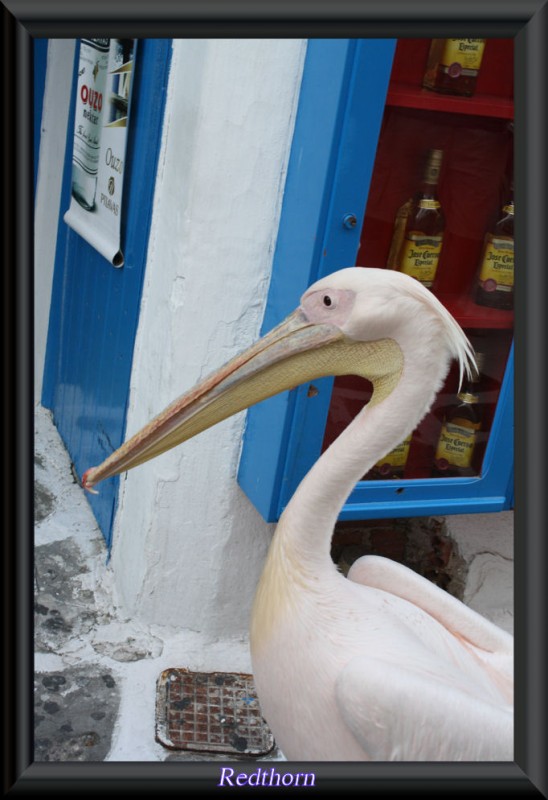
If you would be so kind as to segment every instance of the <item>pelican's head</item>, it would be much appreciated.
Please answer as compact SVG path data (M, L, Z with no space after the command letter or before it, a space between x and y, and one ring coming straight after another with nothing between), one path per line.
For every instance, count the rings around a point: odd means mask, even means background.
M461 382L465 371L468 375L475 366L473 349L459 325L432 292L415 279L397 271L371 268L347 268L334 273L318 281L307 290L301 299L301 308L311 323L336 325L348 339L357 342L370 342L391 339L403 350L427 348L435 358L456 359L459 365Z
M402 372L405 355L413 338L423 344L424 356L444 361L441 368L444 375L451 357L459 360L461 375L473 362L472 349L462 330L435 296L414 279L398 272L369 268L347 268L321 279L306 291L297 310L249 349L237 356L174 402L98 466L87 470L83 477L83 486L90 491L99 481L130 469L166 451L226 418L268 397L314 379L330 375L358 374L372 381L377 401L391 391Z

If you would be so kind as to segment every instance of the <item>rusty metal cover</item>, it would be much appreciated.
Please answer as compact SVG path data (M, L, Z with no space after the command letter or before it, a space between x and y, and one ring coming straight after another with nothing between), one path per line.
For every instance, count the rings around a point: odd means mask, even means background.
M194 672L181 668L172 668L162 672L157 683L156 716L156 738L163 746L173 749L200 752L233 754L254 756L265 755L274 748L274 738L262 716L252 678L250 674L216 672L210 673Z

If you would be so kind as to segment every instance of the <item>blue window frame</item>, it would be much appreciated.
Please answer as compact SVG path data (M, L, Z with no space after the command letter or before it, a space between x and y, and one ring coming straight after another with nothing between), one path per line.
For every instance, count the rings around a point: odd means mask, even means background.
M300 296L313 281L340 268L355 264L360 239L360 226L346 227L343 220L350 214L363 219L396 44L396 40L311 40L308 46L273 269L262 332L270 330L298 304ZM334 379L314 381L315 392L309 392L310 383L265 401L249 410L238 479L241 486L266 521L277 521L299 483L320 454ZM513 349L509 358L480 478L465 478L359 482L341 512L340 519L356 519L495 511L511 508L513 475Z

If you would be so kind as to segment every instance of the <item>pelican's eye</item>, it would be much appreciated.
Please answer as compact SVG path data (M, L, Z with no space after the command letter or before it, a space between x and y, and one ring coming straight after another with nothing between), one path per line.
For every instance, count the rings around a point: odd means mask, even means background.
M355 292L351 290L338 289L330 287L324 289L308 291L303 297L301 301L301 306L307 317L311 322L341 325L348 317L354 304L355 298Z

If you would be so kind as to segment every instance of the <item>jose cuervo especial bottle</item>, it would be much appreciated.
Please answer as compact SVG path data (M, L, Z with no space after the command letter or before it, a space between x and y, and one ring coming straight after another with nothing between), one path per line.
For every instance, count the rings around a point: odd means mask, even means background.
M445 221L442 209L437 194L437 187L442 163L443 151L435 149L429 152L428 158L421 189L412 202L407 219L404 237L394 267L415 278L428 288L432 287L437 269L442 246Z

